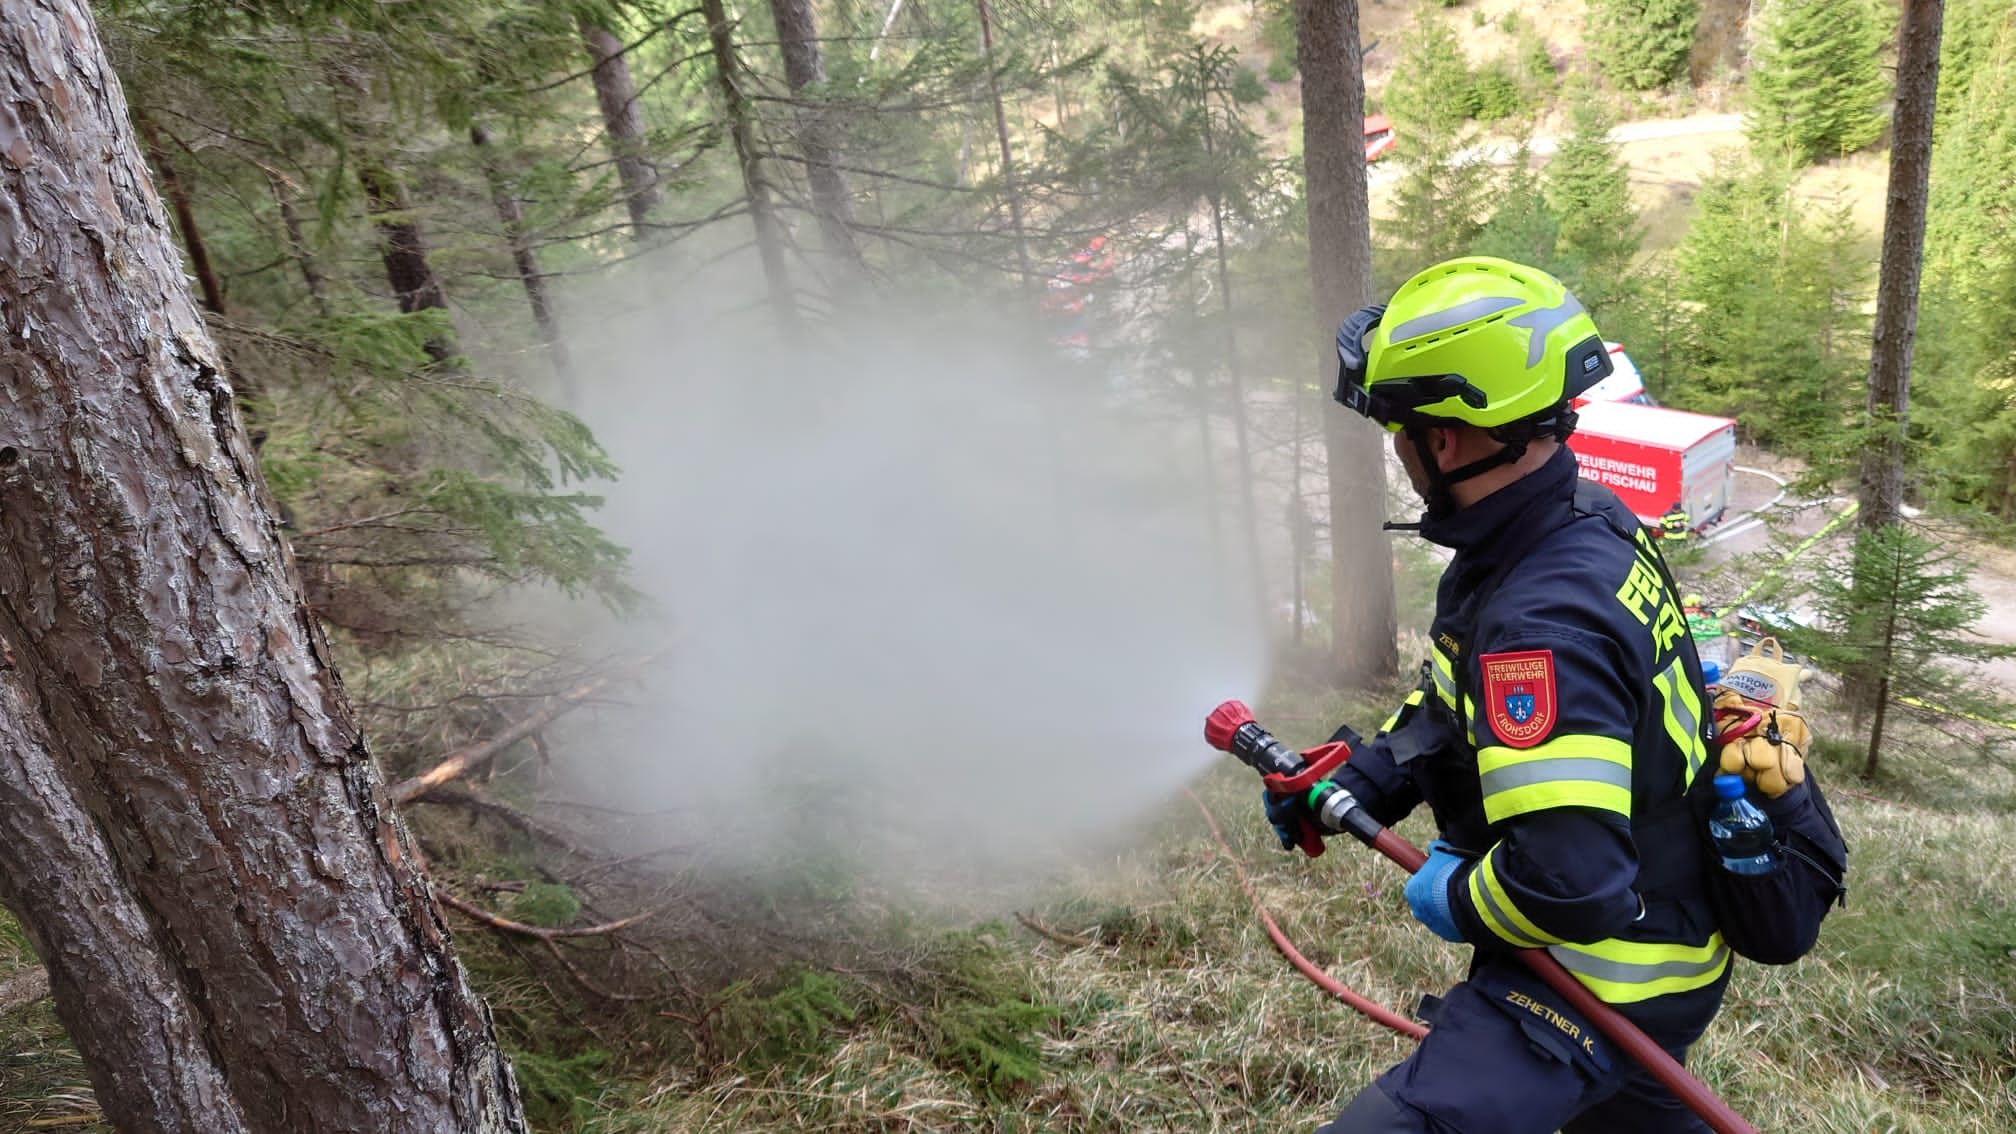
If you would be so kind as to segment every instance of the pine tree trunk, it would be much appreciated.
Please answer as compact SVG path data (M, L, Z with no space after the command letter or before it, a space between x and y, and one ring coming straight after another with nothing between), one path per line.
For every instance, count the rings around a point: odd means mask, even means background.
M1910 378L1921 273L1943 6L1943 0L1906 0L1899 46L1892 130L1892 148L1869 381L1868 412L1877 435L1863 453L1860 481L1860 526L1867 532L1893 526L1901 517Z
M1243 368L1239 353L1234 314L1233 286L1229 268L1222 197L1214 193L1210 200L1219 295L1223 320L1222 347L1229 382L1230 412L1234 427L1247 563L1257 613L1263 626L1268 618L1267 591L1260 536L1250 426ZM1213 150L1208 125L1205 135L1207 157Z
M1294 0L1303 83L1303 130L1308 192L1308 223L1316 329L1319 334L1318 383L1324 389L1334 382L1337 363L1331 344L1339 322L1372 299L1369 211L1362 138L1363 90L1357 0ZM1398 667L1390 543L1381 528L1386 512L1385 469L1380 433L1336 405L1323 409L1330 503L1332 619L1331 679L1342 688L1391 677Z
M446 310L445 294L430 264L424 235L410 213L410 203L403 184L386 166L372 160L359 165L358 176L366 197L366 206L378 229L382 261L399 310L407 315L422 310ZM445 361L457 355L452 343L438 338L426 342L427 353L438 361Z
M994 43L992 14L989 0L975 0L982 33L983 55L1001 159L1002 180L1010 211L1011 224L1022 288L1033 296L1037 285L1028 255L1023 205L1019 186L1017 181L1009 130L994 63Z
M391 811L271 512L268 496L126 117L126 106L82 0L13 0L0 27L0 301L9 313L8 363L0 377L0 644L0 891L48 966L57 1009L78 1045L107 1115L121 1131L272 1134L524 1132L515 1082L482 1002L470 991L402 827Z
M636 240L646 237L648 214L658 201L657 171L648 159L647 137L637 90L621 42L611 32L583 16L577 26L593 62L593 84Z
M295 260L311 299L319 314L326 317L331 311L324 280L307 245L299 215L293 205L292 189L280 173L268 167L265 171L278 211L281 217L289 251Z
M209 256L207 247L197 223L188 193L161 143L158 128L144 113L135 112L134 119L143 140L148 158L159 175L161 188L166 192L201 290L205 308L214 314L223 315L226 311L222 286Z
M797 109L797 142L807 168L807 177L813 209L818 218L826 253L841 270L842 284L859 275L863 265L854 237L852 203L844 176L835 164L841 147L837 144L838 123L830 110L801 104ZM823 86L827 78L811 0L773 0L771 5L787 83L795 97L821 97L816 88Z
M1874 780L1879 769L1880 748L1884 735L1889 697L1890 679L1886 676L1879 679L1873 714L1873 718L1865 760L1860 776L1865 780Z
M737 155L770 301L782 329L789 335L797 334L798 312L784 253L784 240L760 165L751 111L733 38L733 28L722 0L701 0L701 9L708 26L717 77L729 120L731 138Z
M493 205L511 249L514 267L525 292L536 328L562 386L571 392L572 376L565 347L554 316L545 278L535 249L525 233L521 206L491 152L491 137L487 128L479 122L471 122L470 137L492 194Z

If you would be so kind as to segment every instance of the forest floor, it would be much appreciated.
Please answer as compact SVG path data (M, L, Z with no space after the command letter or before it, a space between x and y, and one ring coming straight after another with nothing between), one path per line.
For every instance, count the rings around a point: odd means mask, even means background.
M1290 938L1320 966L1372 1000L1401 1010L1459 977L1466 951L1433 940L1406 916L1398 870L1346 843L1317 861L1279 853L1260 819L1249 774L1227 762L1192 785L1230 840L1221 848L1193 802L1177 796L1148 819L1136 851L1058 879L1019 929L1006 920L981 928L994 963L1043 1015L994 1039L1028 1057L978 1069L935 1041L933 1006L848 1001L849 1019L830 1018L796 1033L797 1054L781 1060L748 1057L722 1069L684 1068L606 1105L585 1129L635 1131L1306 1131L1329 1118L1360 1085L1406 1052L1410 1043L1332 1002L1275 954L1236 879L1243 868ZM1723 1012L1690 1059L1693 1070L1761 1130L1983 1132L2016 1125L2016 861L1986 851L2016 838L2016 777L1928 732L1873 785L1853 780L1845 753L1824 745L1816 762L1854 851L1851 901L1830 918L1816 954L1787 969L1740 964ZM1335 702L1283 700L1265 711L1293 742L1319 740L1317 720L1365 714ZM1400 829L1418 843L1430 835L1419 816Z

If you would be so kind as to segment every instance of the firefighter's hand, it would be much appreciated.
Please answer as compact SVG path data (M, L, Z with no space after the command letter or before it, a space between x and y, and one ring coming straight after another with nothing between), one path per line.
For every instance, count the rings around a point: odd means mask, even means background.
M1304 822L1320 831L1321 827L1307 801L1307 793L1299 792L1280 796L1263 790L1263 797L1267 818L1284 851L1294 851L1300 847Z
M1811 733L1802 715L1793 710L1762 707L1764 718L1755 730L1730 742L1721 749L1720 768L1724 773L1741 775L1768 797L1777 798L1805 779L1804 756L1811 743ZM1761 708L1743 701L1737 694L1725 690L1715 701L1719 721L1741 721L1745 709Z
M1449 892L1451 880L1465 860L1450 851L1447 844L1438 839L1430 843L1428 858L1405 886L1404 895L1415 917L1438 936L1448 941L1461 943L1464 939L1454 920Z

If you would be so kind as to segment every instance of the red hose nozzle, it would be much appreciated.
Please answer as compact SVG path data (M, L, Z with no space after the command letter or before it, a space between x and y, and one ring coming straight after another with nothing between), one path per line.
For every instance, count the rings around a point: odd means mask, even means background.
M1207 743L1216 750L1230 751L1233 735L1242 727L1255 721L1254 714L1241 700L1227 700L1217 707L1207 716L1204 733Z

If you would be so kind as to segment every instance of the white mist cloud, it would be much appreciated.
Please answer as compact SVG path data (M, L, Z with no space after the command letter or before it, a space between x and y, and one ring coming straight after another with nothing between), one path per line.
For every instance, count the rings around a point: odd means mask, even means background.
M828 329L795 347L754 331L756 314L700 310L693 295L628 296L633 313L615 316L603 301L596 338L573 346L583 374L580 410L625 470L603 518L609 532L634 550L636 580L659 609L626 628L630 648L662 648L669 658L638 710L602 712L573 726L567 759L614 802L639 811L675 807L680 837L728 845L813 847L906 872L952 861L997 873L1099 842L1206 764L1201 717L1222 698L1257 693L1264 650L1250 584L1219 567L1199 486L1196 425L1164 405L1161 424L1114 408L1109 376L1055 357L1031 337L952 308L849 316L843 341Z

